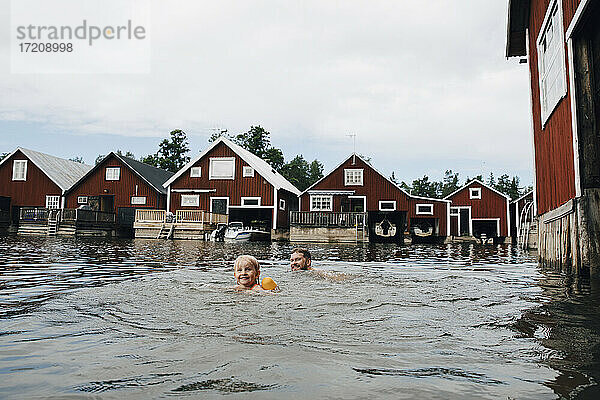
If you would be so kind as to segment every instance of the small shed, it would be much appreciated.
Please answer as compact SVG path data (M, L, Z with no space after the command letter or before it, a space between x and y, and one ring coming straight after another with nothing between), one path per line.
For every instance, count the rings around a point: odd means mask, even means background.
M511 228L509 212L510 197L487 185L477 180L473 180L444 198L452 201L450 208L450 235L454 237L469 236L484 239L494 238L494 242L501 242L510 236Z
M298 200L299 190L265 161L225 137L220 137L205 150L194 158L162 185L167 189L167 209L174 214L184 215L187 211L204 211L212 214L227 215L229 222L238 222L267 230L276 236L285 234L289 227L289 211L298 209Z
M66 199L66 208L77 209L83 209L116 214L116 220L120 228L132 229L135 216L135 209L166 209L166 189L161 185L171 177L173 173L149 165L117 153L111 152L82 177L65 193Z
M88 165L60 158L43 153L20 147L4 158L0 163L0 202L1 212L4 217L8 214L14 225L18 225L21 209L28 208L60 209L64 207L65 193L72 185L89 171L92 167Z

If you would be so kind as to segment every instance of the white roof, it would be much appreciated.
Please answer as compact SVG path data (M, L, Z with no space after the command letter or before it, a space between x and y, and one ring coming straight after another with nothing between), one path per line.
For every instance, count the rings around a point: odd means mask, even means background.
M511 203L516 203L520 201L526 197L533 194L533 190L531 190L524 194L520 197L512 201Z
M474 183L478 184L502 196L510 200L509 196L491 187L483 183L477 179L473 179L473 180L467 183L461 187L445 197L443 199L447 199L452 196Z
M288 191L296 195L300 195L300 191L265 161L257 156L226 138L221 136L211 144L208 148L193 159L162 185L168 187L172 183L180 176L197 162L204 157L215 147L222 142L232 150L267 181L274 186L276 190L283 189Z
M20 151L56 184L64 191L68 189L89 171L92 169L92 166L68 160L31 150L19 147L9 155L2 160L1 165L6 161L14 154L18 151Z

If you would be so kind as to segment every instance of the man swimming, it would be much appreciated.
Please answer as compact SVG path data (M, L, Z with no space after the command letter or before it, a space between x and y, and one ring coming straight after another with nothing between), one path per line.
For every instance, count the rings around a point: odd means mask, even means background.
M307 249L303 248L296 248L292 250L290 259L290 263L292 271L303 270L312 270L311 261L311 254Z

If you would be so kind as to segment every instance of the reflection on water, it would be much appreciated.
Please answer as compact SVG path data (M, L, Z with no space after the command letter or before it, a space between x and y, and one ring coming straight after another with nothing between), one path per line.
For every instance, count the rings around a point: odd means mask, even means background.
M357 245L309 245L319 272L290 272L288 262L291 243L252 243L240 244L145 240L92 240L49 238L20 238L0 236L0 398L101 395L110 397L147 398L171 396L297 398L598 398L600 317L598 288L594 282L574 280L538 268L533 257L506 246L442 245L436 246ZM282 287L280 294L234 292L232 262L241 253L254 254L260 261L263 276L272 276Z

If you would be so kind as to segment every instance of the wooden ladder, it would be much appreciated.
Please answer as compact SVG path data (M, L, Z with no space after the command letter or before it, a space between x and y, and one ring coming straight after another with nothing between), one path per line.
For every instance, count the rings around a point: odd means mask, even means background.
M48 236L56 236L58 229L58 215L57 211L56 213L51 211L48 216L48 220L47 233Z
M170 223L172 224L162 224L159 232L157 236L157 239L171 239L173 235L174 227L175 223Z

